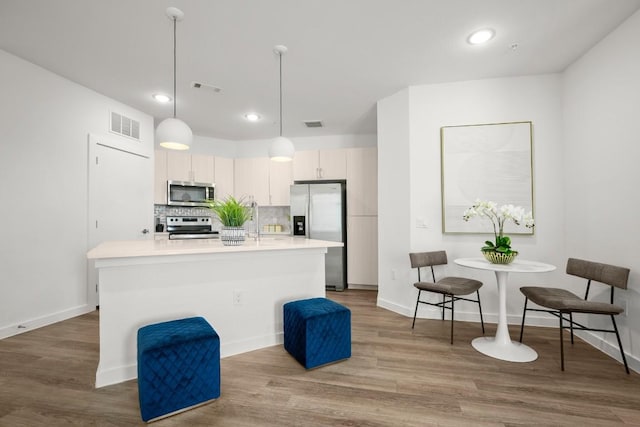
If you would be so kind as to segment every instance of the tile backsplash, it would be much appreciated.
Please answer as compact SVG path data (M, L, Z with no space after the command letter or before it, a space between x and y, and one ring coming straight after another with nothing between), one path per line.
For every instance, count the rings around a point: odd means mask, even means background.
M212 229L219 230L221 226L220 222L210 209L198 207L185 207L161 205L155 205L154 210L155 224L163 224L166 231L166 216L208 216L212 218ZM283 233L290 233L290 206L258 206L258 212L259 228L262 233L270 225L280 225ZM249 232L254 232L256 229L255 222L252 220L245 223L245 229Z

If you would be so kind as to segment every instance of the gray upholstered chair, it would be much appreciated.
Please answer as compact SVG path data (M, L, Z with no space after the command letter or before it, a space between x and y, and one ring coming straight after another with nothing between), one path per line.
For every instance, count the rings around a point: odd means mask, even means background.
M419 304L423 304L435 306L442 309L442 320L444 320L444 315L445 309L451 311L451 344L453 344L454 314L454 302L458 300L474 302L478 303L483 334L484 334L484 326L481 306L480 302L479 289L483 283L477 280L459 277L445 277L436 281L433 267L437 265L443 265L447 264L447 257L445 251L434 251L430 252L410 253L411 268L417 268L418 274L418 282L414 283L414 287L418 288L418 293L412 326L414 329ZM420 300L422 291L437 293L443 296L442 301L438 303L433 303ZM421 276L421 268L430 266L433 282L422 281ZM475 292L477 296L476 300L461 297Z
M584 299L565 289L557 288L527 286L519 288L525 296L525 301L520 334L520 342L522 342L526 311L533 311L547 312L559 318L561 361L561 370L564 370L564 358L563 329L569 328L571 332L571 344L574 342L573 333L574 329L604 332L615 332L626 371L629 375L629 370L618 331L614 316L623 312L623 308L613 304L614 300L614 288L626 289L630 270L626 268L594 262L569 258L566 267L566 273L572 275L587 279L586 293ZM614 329L598 329L585 326L573 320L573 313L582 313L604 315L610 316ZM592 280L610 286L610 303L591 301L587 301ZM529 300L546 309L526 308Z

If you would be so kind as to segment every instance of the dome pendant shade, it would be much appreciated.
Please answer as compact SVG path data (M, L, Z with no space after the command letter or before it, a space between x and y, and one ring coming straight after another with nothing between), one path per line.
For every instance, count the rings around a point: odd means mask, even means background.
M193 140L193 133L189 126L183 121L176 118L176 105L177 101L176 92L176 58L177 54L176 41L176 23L184 18L184 13L180 10L174 7L169 7L166 11L166 15L173 23L173 117L165 119L156 127L155 136L157 142L164 148L176 150L188 150Z
M156 139L162 147L169 149L180 150L188 150L193 140L193 133L189 126L181 120L176 118L167 118L158 125L156 129Z
M283 125L282 120L282 112L283 108L282 97L282 55L288 51L287 47L282 45L278 45L274 47L274 53L278 55L279 63L279 123L280 131L279 136L272 140L269 149L269 156L271 160L281 162L292 161L294 156L295 148L291 140L282 136L282 129Z
M291 161L294 155L295 149L292 141L284 137L280 136L273 139L269 148L269 156L271 160L278 161Z

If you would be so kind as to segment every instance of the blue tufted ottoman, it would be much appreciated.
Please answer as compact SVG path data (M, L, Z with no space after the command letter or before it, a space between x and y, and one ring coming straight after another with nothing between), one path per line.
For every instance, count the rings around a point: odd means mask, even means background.
M219 336L207 321L201 317L193 317L144 326L138 330L137 351L138 385L140 408L143 421L148 421L178 413L216 398L220 397L220 345Z
M308 369L351 357L351 313L349 309L333 301L323 298L308 299L284 303L284 348L300 363Z

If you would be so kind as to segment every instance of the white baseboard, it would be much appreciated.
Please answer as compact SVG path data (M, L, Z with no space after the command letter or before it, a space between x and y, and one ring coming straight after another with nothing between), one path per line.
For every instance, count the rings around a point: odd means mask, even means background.
M82 305L55 313L33 319L28 320L4 327L0 328L0 339L6 338L30 331L45 326L65 320L84 314L91 312L95 310L95 306L86 305Z
M377 306L381 307L393 312L409 317L413 317L413 311L409 308L384 299L378 297L377 302Z
M590 331L574 331L575 335L579 337L583 340L622 364L623 363L619 347L608 342L594 332ZM640 374L640 359L626 352L625 355L629 369L634 371ZM616 334L610 333L611 337Z
M348 284L348 289L353 290L368 290L375 291L379 290L377 285L359 284Z
M606 341L595 333L590 331L575 331L575 334L586 342L609 356L622 363L622 359L620 353L620 349L616 346ZM546 315L535 315L529 312L526 317L526 326L550 327L554 328L558 328L558 321L556 317ZM408 307L397 304L384 299L378 298L377 306L389 310L407 317L413 318L415 307ZM441 319L441 313L439 309L432 307L426 307L422 304L418 310L417 319ZM478 311L471 312L455 310L455 316L456 320L480 323ZM640 359L625 352L625 355L628 363L629 369L640 373ZM498 323L498 313L489 313L483 312L483 320L488 323ZM510 325L520 325L522 321L521 315L507 315L507 323Z

